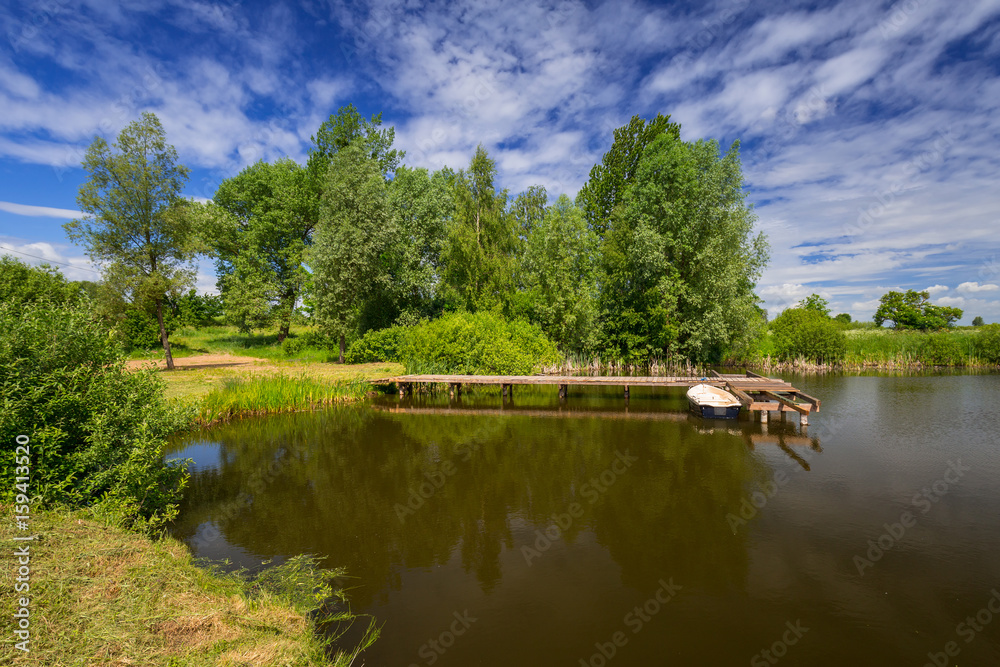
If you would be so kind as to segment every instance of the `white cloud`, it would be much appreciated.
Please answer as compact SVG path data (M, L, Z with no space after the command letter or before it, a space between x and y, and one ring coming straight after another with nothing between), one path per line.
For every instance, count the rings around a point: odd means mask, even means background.
M12 203L13 202L0 201L0 210L17 215L23 216L46 217L69 219L77 219L83 216L82 212L76 210Z
M980 284L977 282L962 282L956 289L957 292L964 293L973 293L997 291L1000 287L996 284Z
M30 265L45 263L56 266L65 277L70 280L82 280L95 281L100 279L99 272L90 260L84 256L69 254L73 252L79 253L79 248L65 244L58 245L41 242L31 242L25 243L15 239L0 237L0 255L8 255Z
M928 292L932 297L933 295L948 291L950 288L944 285L936 284L929 287L924 288L922 291Z

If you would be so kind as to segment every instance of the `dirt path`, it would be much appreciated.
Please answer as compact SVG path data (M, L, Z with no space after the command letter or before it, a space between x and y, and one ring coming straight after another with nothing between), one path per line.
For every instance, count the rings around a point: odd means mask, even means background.
M227 368L243 367L269 363L266 359L225 354L208 354L188 357L174 358L175 370L194 369ZM145 368L149 367L161 369L167 368L165 360L154 361L150 360L130 360L125 364L129 369Z

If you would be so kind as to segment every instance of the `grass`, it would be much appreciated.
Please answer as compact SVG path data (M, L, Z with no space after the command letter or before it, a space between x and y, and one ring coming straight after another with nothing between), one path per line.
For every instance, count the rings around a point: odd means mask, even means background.
M201 400L200 423L207 424L227 420L237 416L303 411L326 405L360 399L364 397L370 389L370 384L360 377L332 382L305 375L297 377L280 374L230 378L220 387L213 390Z
M809 369L839 368L845 370L904 370L940 366L976 368L989 368L995 365L979 357L977 343L980 330L971 328L956 328L935 332L924 332L912 330L896 330L871 326L846 328L847 349L844 359L836 365L810 363L806 360L780 362L775 359L775 348L770 332L765 334L750 357L749 365L766 369L794 368Z
M341 667L351 664L355 655L329 651L310 618L309 601L262 581L251 583L241 574L226 575L197 565L182 542L169 538L155 540L110 526L83 512L34 511L30 526L37 538L30 545L30 592L14 593L13 581L0 590L4 613L0 663L15 665L138 665L180 667L211 665L333 665ZM17 597L30 595L30 655L16 649L12 616ZM302 588L303 575L312 573L309 561L298 560L283 569L285 588ZM5 545L15 544L11 507L3 508L0 535ZM0 564L6 572L16 572L16 560L13 547L3 549ZM373 640L378 631L369 625L366 641ZM342 614L333 620L348 621L350 616ZM279 570L272 569L270 576L275 579Z

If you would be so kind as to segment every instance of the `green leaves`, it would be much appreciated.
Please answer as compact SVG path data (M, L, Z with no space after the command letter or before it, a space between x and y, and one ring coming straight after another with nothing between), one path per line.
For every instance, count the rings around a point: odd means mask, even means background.
M779 358L786 360L792 360L800 358L819 363L832 363L842 360L846 354L847 340L842 328L830 318L815 308L796 307L787 309L772 322L770 326L775 338L775 345Z
M932 305L929 301L929 292L917 292L909 289L906 293L891 291L881 297L879 306L873 318L876 325L881 326L889 320L896 329L918 329L923 330L943 328L949 326L962 317L963 311L957 308Z

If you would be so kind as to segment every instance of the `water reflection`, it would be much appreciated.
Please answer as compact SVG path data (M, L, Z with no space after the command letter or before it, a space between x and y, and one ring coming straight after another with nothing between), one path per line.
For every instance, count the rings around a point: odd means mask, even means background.
M201 555L224 557L249 567L264 559L308 552L326 555L330 565L348 567L353 608L385 622L384 636L364 659L374 665L503 665L598 664L593 658L620 630L628 642L616 648L613 665L684 664L745 664L781 639L787 624L800 620L808 629L781 664L921 664L953 638L955 624L981 608L1000 581L1000 453L987 415L1000 399L996 377L867 378L831 376L793 382L823 400L823 410L804 434L792 423L707 422L686 415L683 393L633 390L627 406L618 392L576 392L563 404L551 393L518 390L505 405L498 392L465 393L454 403L445 395L377 399L372 405L240 422L187 438L177 449L194 444L199 463L176 531ZM912 506L912 496L941 477L956 456L971 470L862 576L852 560ZM961 653L968 664L1000 664L995 621ZM671 582L682 588L635 632L627 619Z

